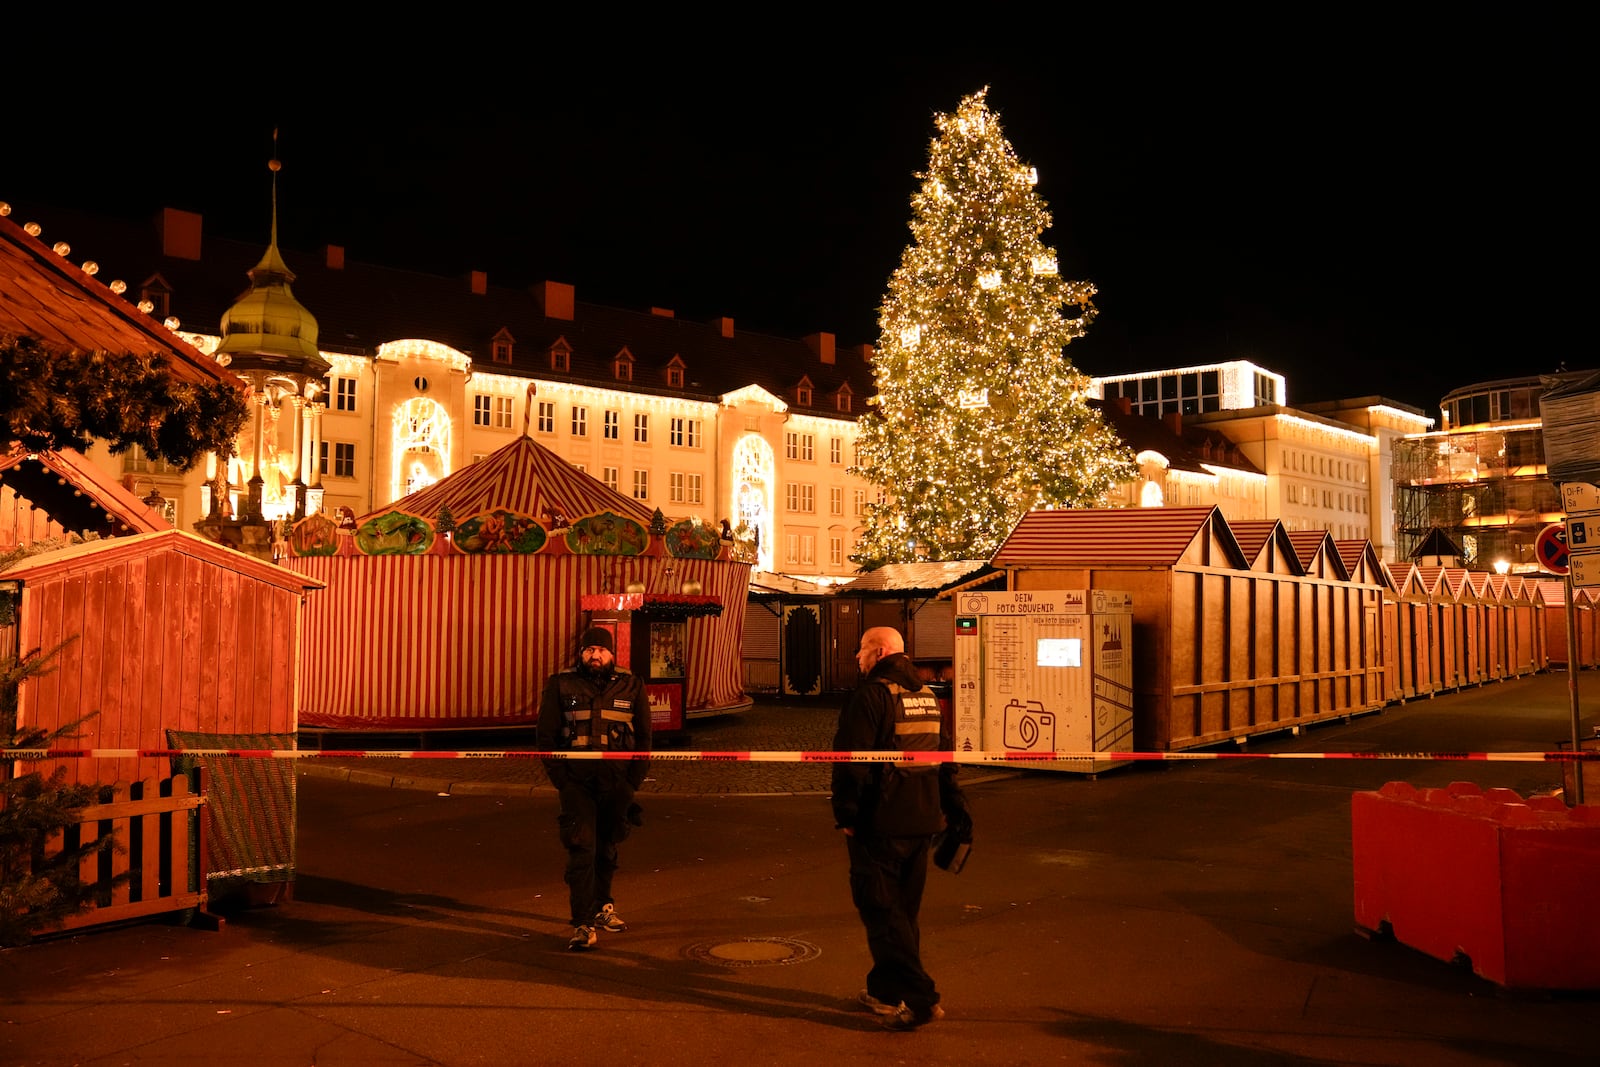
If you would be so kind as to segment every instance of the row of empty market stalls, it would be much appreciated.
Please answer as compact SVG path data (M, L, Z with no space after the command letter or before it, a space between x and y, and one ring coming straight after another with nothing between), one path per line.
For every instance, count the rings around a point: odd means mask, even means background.
M1040 511L1025 515L991 560L1012 590L1103 589L1130 592L1134 627L1135 746L1148 752L1197 747L1371 711L1397 701L1539 671L1566 660L1563 584L1452 568L1382 564L1366 540L1337 541L1324 531L1288 531L1276 519L1229 523L1215 507ZM1585 589L1575 599L1580 666L1595 666L1597 600Z
M850 688L858 681L853 656L862 629L889 624L905 631L910 656L937 676L951 662L959 593L971 590L1105 590L1129 592L1133 602L1134 746L1143 752L1192 748L1374 711L1388 704L1566 665L1567 658L1565 586L1553 579L1381 562L1368 540L1337 541L1324 531L1289 531L1277 520L1228 521L1217 507L1037 511L1024 516L990 561L893 565L828 590L758 574L746 610L745 680L750 689L802 695ZM1597 665L1600 598L1582 588L1574 594L1579 666Z
M616 633L619 663L645 676L657 729L679 728L688 717L742 710L751 704L741 684L739 650L750 564L710 525L690 519L668 520L524 437L377 512L342 522L317 514L294 525L285 566L326 586L307 603L299 721L302 734L331 731L419 733L534 726L543 685L550 674L576 664L578 636L593 623Z

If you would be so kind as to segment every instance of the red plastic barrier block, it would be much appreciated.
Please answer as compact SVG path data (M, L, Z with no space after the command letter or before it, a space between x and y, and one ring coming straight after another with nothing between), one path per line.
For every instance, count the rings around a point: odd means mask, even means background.
M1459 788L1416 790L1391 783L1378 792L1355 793L1351 802L1355 917L1357 926L1372 931L1388 928L1398 941L1442 960L1468 959L1476 974L1509 988L1600 990L1600 925L1594 921L1594 888L1600 884L1600 808L1556 809L1502 789Z

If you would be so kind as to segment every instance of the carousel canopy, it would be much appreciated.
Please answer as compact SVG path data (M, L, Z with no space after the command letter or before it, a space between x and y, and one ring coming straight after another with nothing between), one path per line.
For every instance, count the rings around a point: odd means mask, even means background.
M433 521L444 508L457 520L492 510L502 510L539 519L548 519L558 527L585 515L608 510L649 526L653 513L649 507L615 491L524 435L515 441L435 483L361 518L359 522L397 509Z

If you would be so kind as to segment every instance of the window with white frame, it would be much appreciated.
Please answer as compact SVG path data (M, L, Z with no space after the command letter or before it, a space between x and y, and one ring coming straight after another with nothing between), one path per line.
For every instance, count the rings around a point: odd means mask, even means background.
M812 565L815 561L815 538L813 534L801 534L800 539L800 564L805 565Z
M603 422L603 437L607 440L618 440L620 436L620 411L607 409L604 413Z
M571 435L575 437L585 437L587 433L587 407L575 405L571 407Z
M700 420L681 417L673 417L669 424L669 442L672 446L695 448L700 447Z
M603 476L602 480L607 487L614 491L619 491L619 472L617 467L607 466L603 468Z
M324 440L319 444L319 470L322 475L352 479L355 475L356 447L354 443L338 442L331 442ZM330 471L330 447L331 445L332 466Z
M786 563L791 564L799 564L799 535L791 532L786 535L786 550L785 555Z
M633 442L644 444L649 442L649 415L645 413L635 413L633 423Z
M836 516L843 515L844 507L844 491L842 487L836 486L830 487L830 514Z
M541 433L554 433L555 417L556 406L554 402L546 401L539 401L537 412L537 430Z
M834 437L830 439L830 463L834 465L839 465L842 463L843 443L839 437Z
M693 504L702 504L702 475L698 473L689 473L686 477L686 503Z
M329 398L329 403L333 410L343 412L356 412L356 378L329 376L323 380L324 396Z
M512 424L513 402L512 397L494 397L494 418L493 425L497 428L510 428Z
M866 514L867 500L867 494L865 489L857 489L853 490L854 515L861 516Z
M648 499L648 470L635 469L633 473L633 498L641 500Z
M669 502L680 503L684 502L685 486L685 472L674 471L669 473Z
M802 512L815 512L815 486L807 483L791 483L786 483L786 501L788 510Z
M790 431L785 436L786 458L793 460L812 460L814 456L814 435Z
M478 426L489 426L491 422L491 396L484 394L476 394L473 398L473 425Z
M830 542L829 546L830 554L830 566L842 566L844 561L843 544L843 540L841 536L830 536Z

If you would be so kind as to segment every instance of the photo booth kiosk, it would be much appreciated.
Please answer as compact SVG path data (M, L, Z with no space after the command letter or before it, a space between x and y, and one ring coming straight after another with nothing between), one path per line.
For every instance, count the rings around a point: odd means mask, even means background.
M1008 765L1095 774L1126 761L1094 758L1027 760L1027 754L1130 752L1133 748L1132 599L1130 593L1104 590L964 592L956 595L954 654L954 741L957 752L1005 752Z

